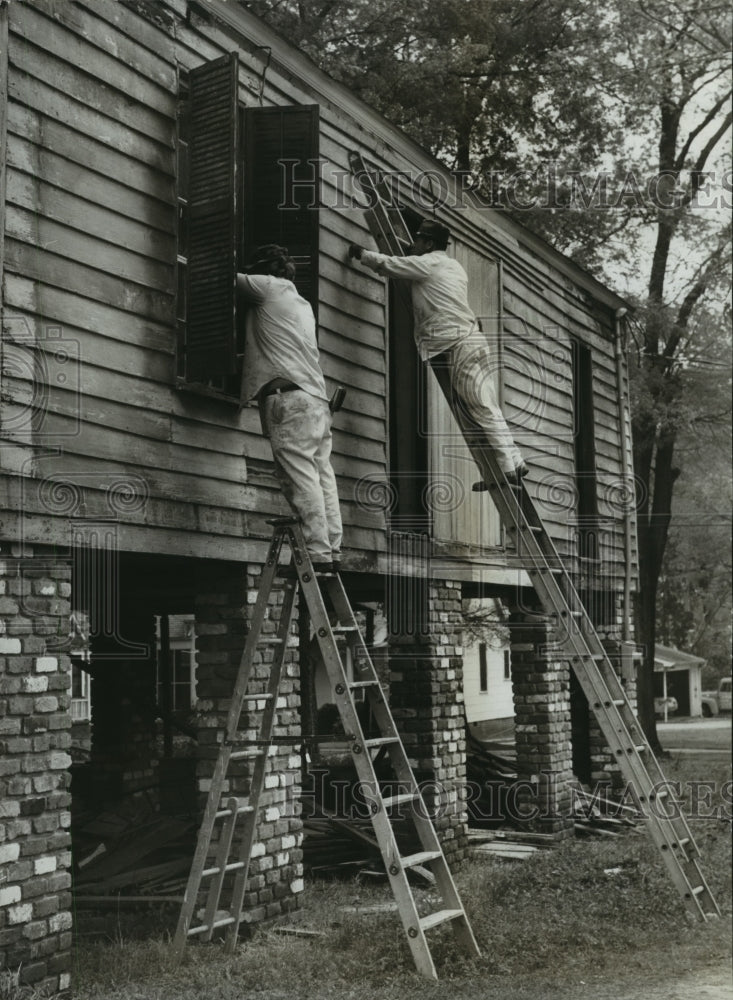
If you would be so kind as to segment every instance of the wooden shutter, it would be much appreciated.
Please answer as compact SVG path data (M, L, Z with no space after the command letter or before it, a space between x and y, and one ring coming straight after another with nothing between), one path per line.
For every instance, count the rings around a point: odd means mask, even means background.
M190 89L189 243L187 272L186 377L188 381L202 381L234 373L236 369L236 342L235 319L236 293L236 182L238 138L237 92L238 70L237 53L232 53L192 70L189 77Z
M243 253L245 261L258 246L268 243L276 243L287 247L297 266L295 283L299 291L310 303L316 315L318 304L318 209L320 205L319 140L319 106L288 106L286 107L248 109L245 118L245 145L246 149L244 233Z

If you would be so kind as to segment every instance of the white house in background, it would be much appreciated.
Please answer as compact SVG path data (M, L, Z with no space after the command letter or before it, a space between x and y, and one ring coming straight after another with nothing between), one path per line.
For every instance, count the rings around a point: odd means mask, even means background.
M173 614L168 616L168 640L170 653L169 698L170 709L174 712L187 712L196 705L195 650L196 638L193 614ZM161 625L162 616L156 616L156 645L157 649L156 670L158 704L165 704L165 696L162 688L165 683L164 673L161 667L162 646L164 641Z
M701 717L702 713L701 695L702 691L701 673L706 661L702 658L683 652L678 649L657 644L655 648L654 681L654 697L674 697L678 705L676 714L680 716Z
M72 723L88 723L91 719L91 677L89 671L90 658L89 637L89 625L88 616L82 612L73 611L70 618L70 654L72 678L71 703L71 711Z
M488 635L485 642L464 633L464 662L463 666L465 711L468 724L472 725L489 721L515 718L511 673L511 662L509 645L498 636ZM471 610L477 611L483 604L490 613L497 601L470 601ZM501 623L503 615L500 608L495 606L497 623Z

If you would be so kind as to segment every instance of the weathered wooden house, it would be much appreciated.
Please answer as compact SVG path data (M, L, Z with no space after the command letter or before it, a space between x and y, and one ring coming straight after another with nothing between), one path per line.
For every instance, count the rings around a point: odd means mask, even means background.
M285 512L255 408L239 405L243 326L234 295L234 273L251 248L271 239L287 245L299 263L298 284L317 312L322 363L328 384L348 388L345 407L334 418L334 458L345 525L344 580L355 601L384 607L390 621L390 700L419 775L438 784L442 806L437 824L449 858L458 863L467 853L461 630L463 600L504 602L513 646L511 669L519 759L535 769L545 829L566 830L567 779L601 769L604 759L566 665L553 658L533 594L486 495L470 490L477 475L435 382L418 364L404 300L383 280L345 262L350 241L372 246L349 156L354 150L385 175L409 222L436 216L453 230L451 250L468 269L474 308L497 353L496 377L508 418L530 466L529 486L602 631L611 639L624 638L635 555L620 299L574 264L499 213L482 206L435 160L233 0L14 0L0 3L0 265L2 304L0 427L0 966L22 967L27 980L67 987L71 941L70 613L84 614L91 627L92 764L101 796L152 788L162 768L155 742L156 619L195 616L197 781L205 789L270 533L266 518ZM303 888L298 803L301 759L287 747L275 754L248 902L254 921L296 907ZM278 717L280 733L297 734L300 719L296 649Z

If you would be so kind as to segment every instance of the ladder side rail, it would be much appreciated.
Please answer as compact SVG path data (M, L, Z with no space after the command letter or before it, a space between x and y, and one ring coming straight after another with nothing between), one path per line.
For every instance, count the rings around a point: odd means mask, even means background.
M680 803L672 793L658 761L651 748L620 680L585 611L582 628L574 629L574 625L580 626L580 620L576 623L568 616L566 627L574 632L559 642L572 650L571 664L582 685L582 674L588 674L588 682L583 685L591 707L596 715L602 711L606 718L606 726L602 728L607 739L612 729L618 742L630 744L644 752L643 771L633 757L616 753L617 759L625 778L629 778L629 769L637 785L637 794L650 811L656 809L654 800L656 792L662 785L667 791L672 809L670 814L660 817L663 823L668 822L674 836L669 838L671 844L685 840L691 845L684 853L699 853ZM552 594L553 585L559 582L555 573L549 580L544 578L541 571L528 566L528 571L538 592L546 586L549 602L558 604L565 595L563 591ZM593 662L602 684L594 683L594 672L585 667L585 661ZM564 571L568 587L574 587L568 574ZM531 503L531 498L527 497L525 502Z
M421 790L416 778L401 740L388 748L391 763L397 779L398 794L412 794L414 799L408 805L411 820L423 851L439 855L428 863L436 881L436 886L441 897L449 909L464 909ZM399 733L395 721L378 680L376 685L366 689L366 694L380 733ZM328 583L329 596L340 620L356 626L356 621L341 579L337 577ZM468 919L456 920L454 931L469 953L478 954L478 948ZM358 627L349 642L354 654L363 658L367 664L367 672L376 679L376 672ZM389 876L395 878L395 869L401 867L401 859L399 854L385 858ZM379 804L391 829L391 823L386 814L385 805L382 800Z
M704 918L707 912L719 913L719 909L692 855L700 853L680 804L670 793L671 814L656 812L656 791L660 784L667 784L658 762L629 703L627 695L587 614L578 598L584 629L573 629L573 620L566 607L566 636L559 642L571 650L570 662L625 779L632 782L641 803L646 806L645 823L653 841L659 850L674 882L689 907ZM528 566L527 570L539 595L544 595L548 606L562 606L566 601L566 594L558 584L558 574L549 572L546 567ZM541 562L544 554L539 546L533 555ZM572 580L563 568L569 586L574 591ZM525 493L526 501L531 503L531 498Z
M377 678L376 672L367 648L357 627L350 642L354 654L366 663L366 672L377 681L373 688L367 688L365 693L380 732L399 735L396 723ZM422 803L422 796L407 755L400 739L402 753L396 752L389 755L396 775L400 794L414 794ZM349 620L356 628L356 620L350 607L342 582L339 577L329 582L328 592L339 618ZM422 844L428 849L434 849L438 841L433 827L428 819L419 824L425 836ZM420 817L420 810L416 808L415 813L418 821ZM424 802L421 810L426 814Z
M348 684L346 675L317 581L309 573L300 574L301 588L307 602L323 660L350 746L350 751L361 789L367 796L367 809L383 858L399 859L399 851L393 827L385 808L374 767ZM416 966L421 974L436 980L437 974L420 921L416 903L402 864L388 865L388 875L399 913Z
M264 621L267 614L269 599L277 569L278 556L282 545L282 532L276 531L274 535L260 579L260 587L247 634L233 691L225 729L225 739L231 742L235 737L239 726L239 722L244 696L249 684L252 672L255 652L261 637Z
M492 451L479 437L480 428L465 416L446 394L447 400L467 438L473 437L469 447L480 470L485 475L487 470L499 488L491 494L503 522L513 523L517 537L515 543L519 554L527 555L534 564L526 567L546 612L564 617L566 634L574 639L574 650L578 656L597 657L608 666L608 676L603 678L605 689L598 692L601 696L627 700L626 694L588 615L572 581L526 490L520 486L519 497L512 491L512 501L507 499L501 486L503 479ZM585 629L577 630L572 626L574 617L582 618ZM533 528L542 532L539 537L534 534ZM609 681L614 689L609 691ZM530 529L523 533L523 527Z
M218 870L211 878L206 900L202 922L202 926L208 928L200 935L205 942L210 942L214 935L216 914L226 873L226 869L238 818L239 800L235 795L227 800L226 807L231 810L222 827L216 847L213 866ZM199 882L199 891L201 884L201 876Z
M228 715L225 731L225 740L229 741L221 747L214 769L196 845L174 941L174 951L180 958L188 936L201 882L201 873L204 869L208 856L217 813L221 811L220 805L231 753L231 736L236 732L243 699L249 679L255 650L259 640L275 575L277 560L282 544L282 536L276 533L273 537L268 554L268 560L262 575L260 588L247 635Z
M566 614L566 637L559 641L573 652L570 661L624 778L632 784L643 808L645 823L653 841L660 851L674 883L688 906L704 918L706 912L719 912L698 866L692 863L692 856L700 853L680 804L672 794L667 794L672 811L661 813L657 812L658 792L661 784L668 787L660 766L640 726L618 677L585 611L582 612L585 629L574 629L572 617ZM558 577L531 565L527 570L538 593L545 596L549 605L561 605L566 595L561 589L557 589ZM598 653L591 653L594 645Z
M586 648L574 650L575 660L571 659L571 664L581 684L588 688L592 698L595 691L595 675L599 678L611 702L621 703L621 712L617 703L604 721L602 716L598 721L608 741L610 732L627 736L639 731L638 723L625 691L602 645L582 604L578 599L579 607L587 623ZM535 570L530 576L535 586L554 570L561 570L565 592L561 592L568 620L572 621L572 616L575 588L532 504L535 519L525 520L524 526L507 506L500 513L504 522L515 526L517 546L525 540L522 533L523 528L530 534L537 530L544 544L539 547L544 563L543 571ZM486 482L493 478L497 485L501 486L503 476L495 471L492 453L486 453L485 448L477 448L472 436L478 428L466 426L462 415L456 412L446 380L434 369L450 408L462 429L466 442ZM633 767L629 767L628 759L623 758L622 774L629 780L636 780L637 786L652 792L651 778L638 753L633 751ZM674 850L669 850L673 843L663 821L649 823L654 833L653 838L659 845L665 858L674 857ZM679 885L681 875L683 889L690 889L691 883L686 882L687 876L681 869L678 858L668 863L675 882ZM655 776L663 782L664 776L645 738L643 742ZM693 900L692 906L705 916L702 907L694 894L682 891L686 901ZM714 911L719 912L717 905L706 888L700 872L700 878L697 884L707 895ZM545 588L544 597L551 613L554 595ZM366 210L367 220L373 225L376 220L376 211ZM521 485L518 493L530 500L529 495ZM688 829L684 816L680 825ZM376 206L382 208L377 197ZM699 872L698 865L694 863L695 870ZM398 246L394 252L402 252Z
M180 958L188 936L201 882L201 873L205 866L209 851L209 847L217 814L220 810L220 801L228 765L231 748L222 748L217 759L198 836L180 915L174 940L174 952Z
M260 799L264 788L270 747L273 737L278 705L278 693L280 689L294 612L296 589L294 581L289 581L285 589L273 660L269 670L267 696L260 721L258 738L262 745L262 753L257 756L250 781L249 803L252 808L245 816L240 837L238 859L244 865L236 874L231 896L231 912L235 920L227 930L226 950L230 954L234 949L243 915L243 902L248 880L251 857L257 826Z
M394 255L403 255L405 245L412 242L409 232L398 206L392 204L392 198L383 178L379 178L379 170L369 170L361 153L353 150L349 155L351 169L363 190L369 198L369 206L366 210L369 221L375 224L387 250Z
M269 740L276 710L276 700L282 673L286 642L292 616L293 586L286 593L277 635L273 665L269 673L268 689L263 695L264 704L260 726L260 736L263 741ZM210 941L213 935L215 916L220 900L238 816L236 812L224 824L215 853L215 865L219 870L212 878L207 895L203 921L210 929L203 934L203 941ZM232 716L230 712L225 741L233 752L237 745L243 705L254 671L254 653L261 630L257 630L253 646L248 653L245 648L238 677L238 683L242 679L238 696L239 705L236 715L236 732L231 732ZM256 828L256 815L264 778L267 754L266 744L256 756L247 799L252 811L246 814L243 826L244 836L249 828ZM268 582L265 577L262 591L269 595ZM243 849L240 853L240 862L246 857ZM232 907L231 916L236 917L236 910Z
M679 843L686 841L694 845L694 839L681 809L673 805L674 815L670 820L660 817L649 802L655 784L637 749L641 746L659 781L664 781L660 767L628 702L627 696L573 584L524 487L519 487L520 498L512 490L512 502L506 499L501 485L502 477L492 452L480 439L478 430L453 403L446 392L449 404L466 436L466 440L482 474L489 472L499 488L491 494L503 520L515 524L518 537L524 524L529 528L537 528L543 533L537 537L530 529L523 539L523 554L531 556L534 564L526 567L546 611L558 611L564 620L566 641L561 643L572 649L571 664L589 701L595 709L603 734L615 752L616 760L624 777L634 783L638 796L648 804L647 824L654 832L654 838L666 856L676 856ZM585 628L575 628L573 609L568 600L568 593L577 601L577 610ZM620 714L614 701L622 701L629 711ZM558 576L565 581L567 593L558 583ZM547 566L548 551L556 567ZM608 669L598 670L595 657ZM596 669L590 670L584 665L587 659Z

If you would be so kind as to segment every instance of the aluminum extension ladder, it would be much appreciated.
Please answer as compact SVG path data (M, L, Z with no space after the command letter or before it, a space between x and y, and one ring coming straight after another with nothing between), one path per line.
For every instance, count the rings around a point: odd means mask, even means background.
M519 561L528 574L545 613L555 621L558 642L567 657L625 780L631 784L641 807L647 829L689 911L703 920L721 913L699 866L700 852L681 808L644 734L624 688L524 483L510 484L499 467L480 427L470 419L451 391L448 372L435 365L433 370L506 529L514 541ZM367 196L366 219L372 234L381 251L401 256L410 237L397 204L385 201L385 186L377 171L369 171L360 153L350 155L351 170Z
M339 574L315 573L304 543L301 525L296 517L273 518L274 532L232 696L224 738L218 756L174 940L174 949L179 956L191 936L210 941L217 930L226 928L226 949L233 952L241 922L251 854L256 834L258 808L265 781L268 748L272 743L277 701L298 585L306 602L360 784L417 970L428 978L438 979L425 932L440 924L450 922L457 942L471 958L481 955L417 783ZM285 579L283 608L275 637L261 635L274 579L281 571L278 562L283 542L289 542L296 572ZM420 915L407 875L409 868L425 865L431 872L442 904L430 913ZM229 765L248 759L254 762L249 795L245 798L227 794ZM389 756L399 794L383 796L370 752L383 750ZM399 851L392 819L408 815L421 850L407 856ZM274 654L266 691L256 690L263 683L252 682L255 649L274 644ZM262 712L257 740L242 739L238 725L245 705ZM380 736L366 738L356 711L354 693L363 693ZM339 641L351 652L355 680L348 680ZM201 889L208 885L205 903L193 923ZM330 618L324 595L333 611ZM224 909L222 895L229 900Z

